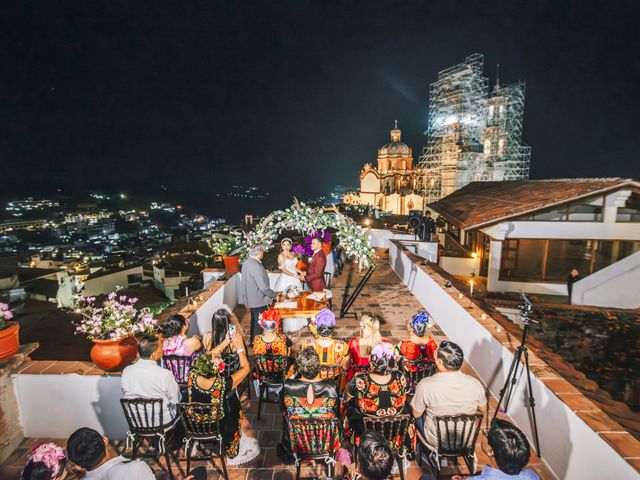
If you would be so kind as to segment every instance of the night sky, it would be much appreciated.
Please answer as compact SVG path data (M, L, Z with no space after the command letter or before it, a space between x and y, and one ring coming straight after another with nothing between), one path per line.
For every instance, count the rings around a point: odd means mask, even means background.
M493 81L498 62L502 84L523 79L527 84L523 140L532 146L531 178L579 176L619 176L640 178L638 151L638 115L640 111L640 10L638 1L508 1L500 2L414 1L391 2L261 1L207 2L208 10L196 8L193 2L172 3L156 2L5 2L1 12L0 169L3 196L47 193L58 188L74 193L99 189L154 196L165 184L166 194L214 213L217 189L239 183L259 186L272 193L274 205L294 195L305 197L328 191L334 184L357 184L357 173L364 163L374 161L377 148L388 141L388 132L396 118L416 160L425 142L428 85L439 71L461 61L474 51L485 54L485 71Z

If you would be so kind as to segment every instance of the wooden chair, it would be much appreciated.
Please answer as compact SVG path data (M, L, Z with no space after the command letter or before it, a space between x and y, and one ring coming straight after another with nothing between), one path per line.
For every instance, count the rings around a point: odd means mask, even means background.
M221 357L225 364L225 368L224 373L225 376L230 376L234 373L239 370L240 366L240 360L238 354L234 352L229 352L221 355ZM245 379L237 388L238 394L240 398L245 391L249 400L251 399L251 379L249 374ZM246 345L244 350L247 351Z
M404 455L403 447L407 436L410 423L410 414L400 414L393 416L383 416L379 417L369 416L364 416L363 420L364 424L364 431L374 430L381 434L387 442L393 453L395 461L397 462L401 479L404 480L404 467L403 463ZM357 460L357 447L355 450L355 457Z
M461 414L460 415L435 417L437 437L437 448L433 448L418 431L418 450L416 454L419 466L422 458L421 451L423 446L428 452L427 460L439 475L441 467L441 458L447 458L456 459L462 456L472 476L475 472L477 461L475 453L475 445L480 430L483 414L477 414L471 415Z
M161 364L164 368L170 370L179 386L182 394L182 398L186 398L187 385L189 372L194 360L193 356L167 355L163 355Z
M282 389L289 365L289 357L284 355L261 354L255 356L255 368L258 378L259 393L257 418L259 421L261 414L261 407L263 402L280 404L280 400L277 395L272 399L269 398L269 389Z
M220 459L224 479L228 480L228 476L225 459L226 455L220 430L219 418L214 419L216 414L214 405L201 403L179 403L178 410L186 433L184 443L184 448L187 460L186 472L191 472L191 460L212 460L216 458ZM207 444L207 449L211 455L203 457L193 457L193 451L197 443L200 444Z
M296 480L300 478L301 463L303 460L324 461L326 465L326 474L328 478L333 478L334 472L335 457L337 450L336 442L339 438L339 420L334 417L324 419L295 417L287 419L288 426L294 438L290 437L291 449L295 460L296 470Z
M403 359L401 363L402 371L406 377L409 388L408 395L414 395L417 384L423 379L433 375L436 371L436 366L433 360L418 359L416 360L409 360Z
M163 399L136 398L120 399L129 430L127 433L126 450L131 446L132 452L132 458L136 459L138 450L140 446L145 440L153 442L155 447L155 452L151 454L147 452L145 456L150 456L158 460L160 456L164 455L167 468L170 478L174 478L171 467L169 448L167 448L167 438L170 437L178 421L175 421L168 425L164 425L161 423L163 407Z

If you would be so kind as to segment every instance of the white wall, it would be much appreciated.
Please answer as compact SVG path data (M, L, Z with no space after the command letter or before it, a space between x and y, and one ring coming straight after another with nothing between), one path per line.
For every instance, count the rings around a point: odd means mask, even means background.
M128 288L128 275L133 274L143 274L143 266L138 266L129 269L120 271L85 281L82 293L83 296L96 296L109 293L115 290L117 286Z
M26 438L67 438L72 432L81 427L90 427L114 439L123 439L127 430L126 422L120 403L122 395L119 376L80 375L76 374L50 375L17 374L12 377L20 411L21 420Z
M479 274L479 259L477 258L454 257L442 256L440 259L439 264L444 270L453 275L459 275L470 276L472 273Z
M640 251L629 256L574 283L572 294L572 303L579 305L585 305L622 308L640 308Z
M370 229L368 232L370 243L373 248L389 248L391 244L390 239L404 240L414 240L414 235L406 233L397 233L387 229Z
M533 375L532 384L536 404L542 459L559 479L577 480L609 478L638 478L635 470L537 378ZM513 357L512 353L471 316L467 310L429 275L421 269L397 245L392 244L389 254L390 264L396 273L433 317L449 339L460 345L465 353L465 358L478 375L489 388L494 397L498 397ZM512 398L508 413L513 420L525 433L531 442L532 432L524 378L520 377Z

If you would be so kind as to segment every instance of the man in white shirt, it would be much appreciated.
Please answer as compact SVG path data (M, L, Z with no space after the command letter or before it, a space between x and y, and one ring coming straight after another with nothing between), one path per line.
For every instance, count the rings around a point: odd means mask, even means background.
M67 444L67 454L69 462L75 467L85 473L82 478L86 480L155 480L155 476L148 464L140 460L130 460L122 456L115 456L108 448L108 439L93 429L84 427L77 430L69 437Z
M441 416L467 414L474 414L485 410L485 391L481 383L473 377L460 372L464 359L463 350L455 343L443 340L436 351L435 361L438 372L432 376L425 378L418 383L414 397L411 403L413 414L416 419L416 425L428 443L435 448L437 447L437 429L434 417Z
M156 414L155 422L159 422L163 425L170 425L176 418L176 406L180 399L180 389L172 373L168 370L159 366L157 362L162 356L162 342L156 335L146 335L139 340L138 350L140 358L136 363L125 368L122 373L121 380L121 385L125 398L132 398L137 397L162 399L163 403L162 418L159 411Z

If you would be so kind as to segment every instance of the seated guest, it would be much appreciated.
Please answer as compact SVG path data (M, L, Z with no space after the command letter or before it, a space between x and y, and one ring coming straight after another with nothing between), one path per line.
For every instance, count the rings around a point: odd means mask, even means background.
M186 335L189 328L189 321L183 316L178 314L174 314L166 321L161 330L164 338L163 345L163 354L167 355L190 356L202 348L202 344L198 336L187 337Z
M335 332L336 321L335 316L331 310L323 309L316 315L315 326L317 332L318 338L314 339L309 338L302 342L301 348L310 347L314 348L318 354L322 366L340 366L345 369L348 366L349 360L348 346L344 341L332 338Z
M437 449L437 434L435 417L441 416L465 414L470 415L484 410L485 404L485 393L482 384L475 378L460 372L464 359L463 351L458 345L450 341L443 341L436 351L435 361L437 373L432 376L422 379L418 384L411 405L419 429L430 446Z
M254 339L253 351L255 355L267 354L288 356L292 343L290 339L285 334L280 332L281 315L276 309L271 309L261 313L259 323L264 333L257 335Z
M393 354L392 347L389 343L381 343L371 351L369 371L356 374L350 381L347 388L346 399L345 435L349 436L354 445L358 445L364 430L363 416L394 416L398 414L407 413L407 381L403 374L395 368L395 359ZM409 426L407 438L404 448L406 455L413 455L415 443L415 427L412 421Z
M120 456L115 456L108 447L108 439L96 431L87 427L76 430L69 438L67 444L67 453L69 462L82 471L86 472L82 478L86 480L120 480L125 479L148 480L156 480L150 466L141 460L133 460Z
M290 350L292 342L285 334L280 332L280 323L281 319L280 314L276 309L269 309L262 313L259 320L263 333L259 334L254 337L253 350L254 355L265 355L267 354L282 357L283 364L288 365ZM254 370L254 377L258 379L258 374Z
M360 329L360 336L352 339L348 344L348 348L351 361L348 376L349 381L357 371L355 367L360 367L360 371L368 367L371 349L382 342L388 342L388 339L383 339L380 333L380 323L377 317L369 313L363 313L360 319L359 325Z
M55 444L49 443L34 447L20 475L20 480L61 480L67 478L66 463L66 457L63 449Z
M296 364L300 379L289 379L285 381L281 396L285 420L283 424L284 432L283 439L289 439L291 443L295 444L295 433L287 425L287 419L300 417L325 418L339 418L339 394L337 386L334 382L320 378L321 365L319 356L314 348L308 347L300 349L296 357ZM339 449L340 443L339 431L336 431L336 440L335 449ZM290 454L290 444L283 445L286 452Z
M363 433L358 450L357 463L356 468L361 480L384 480L391 477L394 462L393 454L385 439L376 431L371 430Z
M433 323L428 313L422 312L415 315L408 324L408 328L409 338L400 342L397 347L397 352L400 356L400 360L406 359L411 361L420 359L433 360L437 345L433 339L429 334L428 329L432 327Z
M180 400L180 389L172 373L168 370L159 366L157 362L162 358L162 342L156 335L146 335L139 339L138 350L140 360L122 370L121 385L125 399L139 397L149 399L162 399L162 412L156 412L154 421L166 426L177 420L176 407Z
M530 460L530 445L523 432L514 425L506 420L494 419L488 433L488 443L492 450L498 469L485 465L480 475L466 478L493 480L539 480L538 475L529 470L523 470ZM454 475L453 479L461 479L462 477Z
M259 447L256 440L241 434L242 408L236 389L249 373L249 365L241 336L237 334L221 343L231 344L239 358L240 367L237 371L229 375L225 374L225 364L220 356L216 356L209 353L201 355L196 359L189 374L188 387L188 396L189 402L205 403L214 405L213 414L220 423L223 445L229 458L227 462L231 465L239 465L252 459L260 453Z

